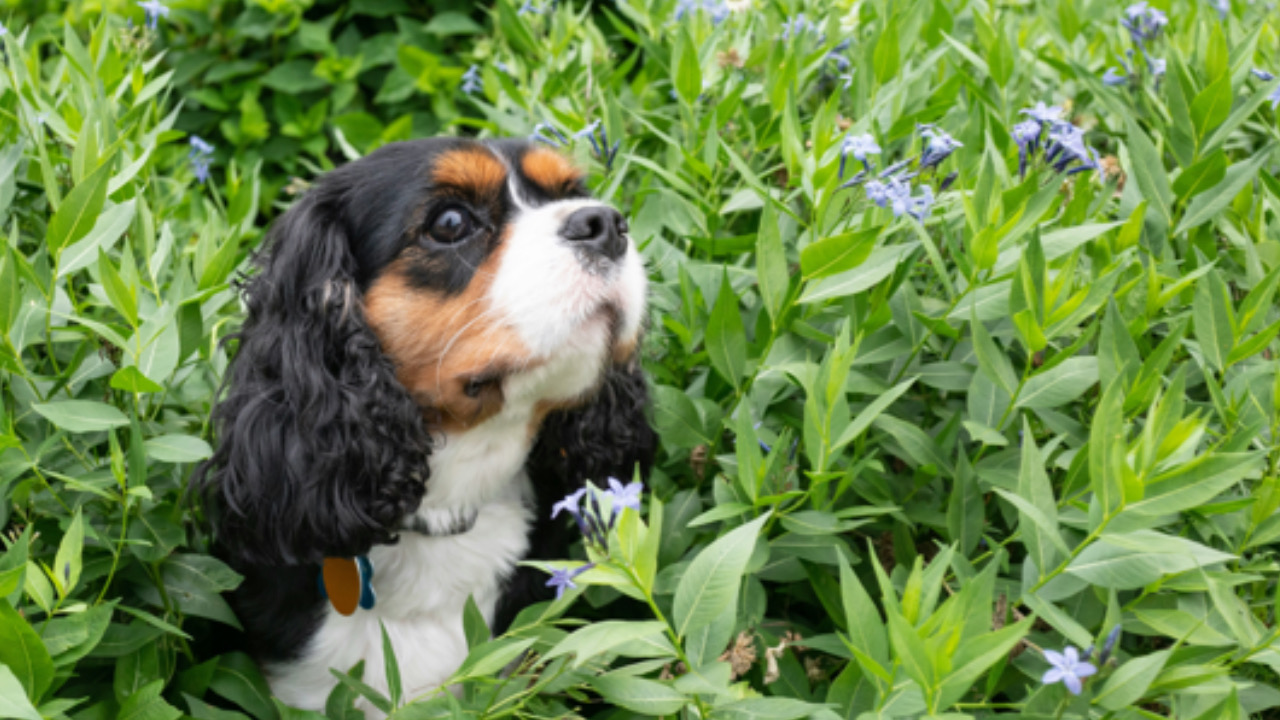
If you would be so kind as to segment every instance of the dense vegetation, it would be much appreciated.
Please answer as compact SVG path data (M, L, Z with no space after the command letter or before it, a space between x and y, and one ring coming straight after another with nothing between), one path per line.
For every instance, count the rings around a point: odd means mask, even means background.
M247 656L205 649L236 620L222 596L239 578L214 557L184 482L210 450L208 415L240 314L232 281L272 218L320 172L386 142L428 134L537 135L589 167L594 191L625 209L652 275L651 320L643 352L663 449L638 510L624 510L606 542L587 542L553 570L565 597L530 609L499 639L470 613L471 656L457 675L459 691L416 699L377 696L352 668L328 702L328 717L348 718L359 695L403 718L594 715L738 718L1235 718L1280 716L1280 410L1280 190L1278 10L1263 2L1170 0L1127 6L1107 0L837 0L623 0L593 3L501 0L485 11L462 2L197 0L164 4L84 1L0 13L0 527L0 718L308 718L275 702Z

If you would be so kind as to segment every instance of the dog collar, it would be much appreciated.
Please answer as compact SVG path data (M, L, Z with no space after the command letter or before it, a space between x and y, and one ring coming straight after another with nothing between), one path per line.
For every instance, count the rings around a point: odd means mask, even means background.
M372 584L374 573L373 563L367 555L360 555L353 558L325 558L318 579L320 592L340 615L351 616L357 608L370 610L376 605L376 596ZM459 535L470 531L474 527L478 514L476 510L461 517L453 516L444 528L435 528L416 513L400 530L432 537L446 537Z

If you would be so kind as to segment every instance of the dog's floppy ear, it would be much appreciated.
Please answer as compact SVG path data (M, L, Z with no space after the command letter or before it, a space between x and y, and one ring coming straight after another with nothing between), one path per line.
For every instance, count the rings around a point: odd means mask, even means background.
M243 288L248 317L238 336L239 348L226 376L227 394L213 413L219 442L213 456L194 476L212 510L217 542L234 560L258 564L313 564L325 557L362 555L375 543L394 542L393 525L418 506L425 490L429 446L420 411L396 378L393 367L364 318L362 294L354 278L357 268L341 220L325 202L323 185L306 196L273 225L265 251L254 260L261 270Z
M601 388L590 403L581 407L551 413L544 422L531 458L539 479L555 477L564 482L563 491L571 492L588 480L602 486L610 475L628 483L637 465L645 477L653 463L657 437L648 420L648 389L637 358L627 363L613 366L607 373ZM540 494L559 500L540 488Z

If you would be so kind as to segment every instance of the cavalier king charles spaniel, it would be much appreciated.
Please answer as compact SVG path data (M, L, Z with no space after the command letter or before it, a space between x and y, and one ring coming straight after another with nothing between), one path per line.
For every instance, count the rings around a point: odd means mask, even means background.
M247 314L214 416L218 440L215 454L195 475L213 519L217 552L245 577L232 599L248 643L280 700L304 709L322 709L339 673L365 660L363 682L386 692L380 625L385 627L398 660L406 698L443 684L467 654L462 612L470 596L498 634L524 605L550 597L545 573L518 564L523 560L564 558L570 528L549 518L554 502L589 481L647 473L656 447L637 352L645 312L646 274L621 213L590 196L581 173L558 152L520 140L481 141L439 138L392 144L327 174L275 223L243 291Z

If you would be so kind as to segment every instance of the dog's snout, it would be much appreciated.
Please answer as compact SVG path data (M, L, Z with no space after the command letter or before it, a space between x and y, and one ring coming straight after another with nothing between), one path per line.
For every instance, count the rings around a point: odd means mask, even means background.
M626 250L628 226L622 214L613 208L605 206L594 206L576 210L566 219L559 232L564 239L580 247L613 260L620 258Z

